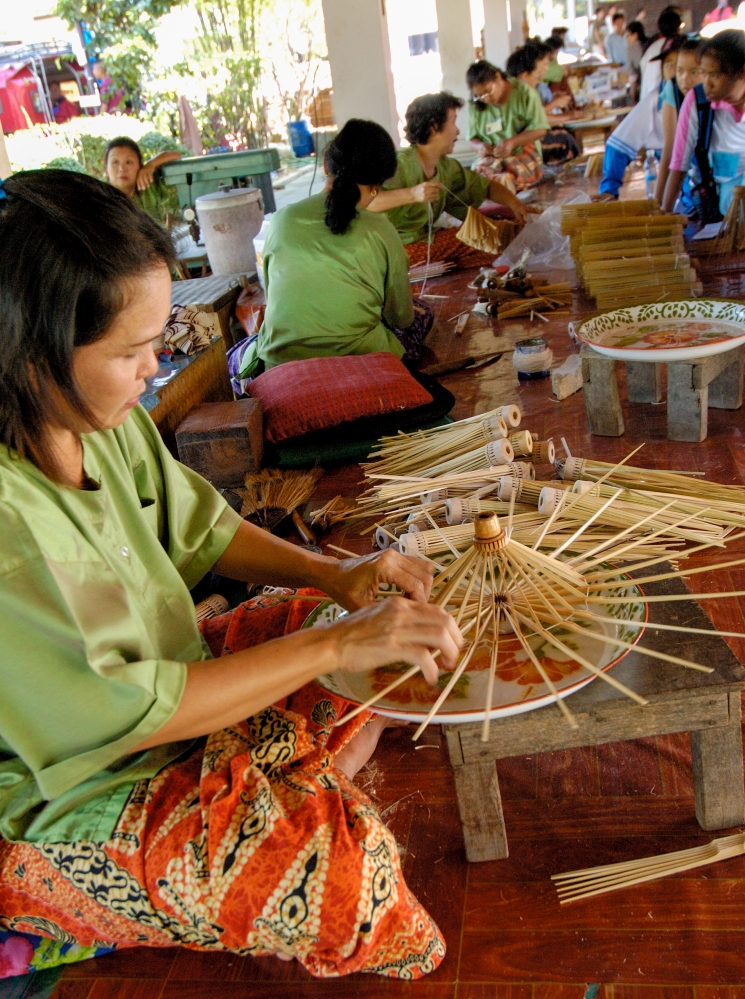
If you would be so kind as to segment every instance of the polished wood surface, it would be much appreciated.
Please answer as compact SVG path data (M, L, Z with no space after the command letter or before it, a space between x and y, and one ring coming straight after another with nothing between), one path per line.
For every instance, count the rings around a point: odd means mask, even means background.
M708 842L714 834L702 832L695 818L690 738L682 733L500 759L499 782L510 843L509 858L470 866L465 859L452 770L443 733L434 725L414 748L408 729L387 729L369 767L357 778L379 806L402 848L408 884L437 920L448 942L448 956L435 974L415 984L362 975L340 980L313 981L296 963L176 950L132 950L66 968L54 994L55 999L326 999L413 997L417 999L582 999L593 982L597 999L745 999L745 857L562 907L548 877L552 873L682 849ZM624 438L590 437L581 392L559 403L551 394L549 380L518 383L509 356L482 371L457 373L442 379L458 400L453 416L460 418L518 400L524 415L523 426L544 436L565 437L573 453L616 461L644 441L642 464L702 471L725 483L745 482L745 437L742 411L710 410L707 441L694 444L668 441L665 405L628 403L624 373L618 373L626 427ZM464 290L471 274L462 272L428 283L427 292L448 297L429 299L438 316L423 364L498 351L529 335L547 335L557 363L576 350L567 336L567 320L591 313L591 304L576 295L570 315L552 317L549 323L472 318L463 336L456 339L448 319L475 300L475 293ZM745 298L745 261L709 261L701 268L707 294ZM320 482L310 509L340 493L351 496L360 484L358 468L331 470ZM745 632L745 603L712 599L704 608L719 628ZM745 566L696 576L697 592L745 588ZM355 551L370 552L370 542L339 526L321 539ZM738 659L745 660L745 640L726 639ZM567 187L541 192L542 200L566 191ZM727 558L745 557L741 541ZM706 555L702 564L712 564L719 556Z

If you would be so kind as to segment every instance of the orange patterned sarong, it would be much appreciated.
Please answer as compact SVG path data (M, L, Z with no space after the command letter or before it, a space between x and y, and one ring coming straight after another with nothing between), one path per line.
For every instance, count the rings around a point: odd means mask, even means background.
M429 261L433 263L439 261L450 261L460 268L479 267L488 267L492 265L495 255L486 253L476 250L459 240L456 235L458 230L454 228L437 230L429 249ZM409 256L410 265L414 266L426 263L428 246L426 241L407 244L404 248Z
M348 703L313 683L240 724L210 735L151 779L136 783L111 839L105 842L10 843L0 840L0 927L77 943L83 947L173 946L261 955L283 952L296 957L313 976L330 977L363 971L411 981L437 968L446 950L436 925L406 886L395 841L368 798L334 764L334 756L372 717L365 712L343 728L332 727ZM202 631L216 657L296 631L316 605L310 601L284 601L259 597L218 618L205 622Z

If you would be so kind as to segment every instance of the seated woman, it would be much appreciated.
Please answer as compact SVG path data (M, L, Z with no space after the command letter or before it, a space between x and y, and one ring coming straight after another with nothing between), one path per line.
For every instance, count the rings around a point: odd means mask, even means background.
M688 92L681 106L662 208L667 212L674 209L687 173L691 170L692 194L699 218L705 222L713 222L726 215L736 186L745 184L745 125L742 118L745 105L745 35L741 30L727 29L701 42L699 53L703 82ZM701 144L699 140L702 121L704 125Z
M163 151L144 164L141 150L136 142L130 138L122 136L113 139L106 145L104 157L104 168L109 183L131 198L136 199L143 209L157 221L169 228L174 215L179 209L178 196L175 188L165 184L158 170L163 164L183 158L179 151Z
M700 83L701 79L700 61L698 51L701 40L693 38L685 38L677 50L676 72L673 78L665 82L662 92L662 106L661 110L663 138L663 146L660 158L655 195L659 203L663 202L673 149L679 113L683 100L688 92ZM684 183L683 194L683 210L690 215L694 209L688 183Z
M307 552L243 521L208 482L173 459L138 401L157 366L152 346L170 311L172 245L164 230L113 187L68 171L45 170L13 175L0 196L0 325L4 332L0 401L0 631L0 910L5 930L50 937L92 949L143 945L296 957L316 977L364 971L410 980L435 969L445 953L437 926L404 884L395 840L353 778L372 752L386 720L366 712L336 728L347 702L312 682L329 671L365 671L401 660L419 664L430 683L439 675L431 650L440 649L443 668L452 669L462 640L453 618L427 601L432 583L428 563L389 552L345 562ZM258 598L198 627L189 589L211 569L232 579L306 588L304 598ZM326 628L299 629L324 592L351 612ZM383 581L394 583L410 597L373 601Z
M554 51L548 44L538 43L528 43L511 55L506 66L508 74L538 91L548 119L552 125L543 137L540 143L543 163L561 164L577 157L581 152L574 135L567 129L551 123L561 120L557 114L572 106L573 100L570 94L562 93L555 95L544 81Z
M410 363L418 359L434 318L430 307L421 302L413 303L408 271L409 261L393 226L386 217L365 211L385 180L397 170L395 148L389 134L375 122L351 119L327 148L324 165L328 180L323 192L283 208L273 215L264 249L263 262L267 306L260 333L232 350L230 364L232 378L247 379L283 362L321 356L343 356L388 351Z
M466 78L473 100L469 110L469 139L479 156L472 169L488 178L507 183L519 191L539 183L543 175L543 162L540 141L550 128L540 97L535 88L518 79L511 78L488 62L481 60L469 66Z
M434 231L432 227L444 210L463 222L469 207L478 208L487 198L509 209L509 217L524 221L528 210L504 185L463 168L459 162L450 156L460 133L456 121L457 110L464 105L461 99L444 92L419 97L407 107L405 134L411 146L397 152L398 165L394 176L383 184L383 189L369 206L370 212L386 212L403 242L411 264L447 260L463 267L489 265L495 256L474 250L457 239L452 228Z

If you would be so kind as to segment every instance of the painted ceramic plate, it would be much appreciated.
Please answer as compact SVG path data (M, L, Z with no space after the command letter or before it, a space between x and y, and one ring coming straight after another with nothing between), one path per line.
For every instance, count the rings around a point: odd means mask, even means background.
M570 327L576 337L602 354L619 360L638 361L671 362L702 358L727 351L745 343L745 304L702 299L650 304L626 308L603 313Z
M500 650L490 715L493 719L514 715L537 709L553 702L553 696L515 637L508 634L500 636ZM490 648L485 640L474 654L470 664L436 717L438 723L478 722L484 719ZM394 718L418 722L425 716L452 674L442 671L438 687L431 687L419 674L399 687L374 707L378 713ZM409 668L408 664L396 664L369 672L354 674L336 672L319 678L318 682L326 689L358 704L366 701L393 681L397 675ZM536 635L531 642L531 647L562 697L567 697L596 678L583 667L563 655ZM602 625L605 634L632 643L639 641L644 629L632 627L632 622L646 623L646 603L596 605L600 616L614 618L617 623ZM583 635L557 628L554 633L566 644L604 672L627 654L627 650ZM324 627L347 612L328 599L310 614L304 627ZM640 589L619 577L619 584L608 595L640 595Z

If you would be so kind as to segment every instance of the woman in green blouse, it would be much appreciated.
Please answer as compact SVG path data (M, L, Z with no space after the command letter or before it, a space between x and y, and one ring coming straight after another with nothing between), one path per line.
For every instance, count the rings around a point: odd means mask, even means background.
M550 128L540 96L534 88L520 80L511 78L487 61L482 60L470 65L465 78L474 99L469 108L469 139L480 156L472 167L475 171L492 180L497 180L518 191L537 183L542 179L543 170L540 140Z
M453 668L462 638L451 616L427 603L432 579L428 563L393 553L339 561L302 550L244 522L205 480L172 459L138 401L157 366L152 346L170 312L172 246L166 232L113 187L67 171L44 170L14 175L0 186L0 531L0 907L4 928L78 943L80 947L183 944L190 947L295 957L318 977L366 971L416 978L440 964L445 948L436 926L405 886L394 840L352 778L372 752L385 721L367 713L335 729L347 703L312 682L323 673L374 669L401 660L419 664L430 683L439 675L431 650L440 649L443 668ZM319 600L252 601L198 628L189 590L210 570L238 580L306 588L307 596L328 594L351 613L324 628L300 629ZM410 597L374 602L381 582L395 583Z
M434 224L444 211L463 221L469 207L479 208L487 198L509 209L506 216L524 221L528 209L501 183L464 168L451 154L460 133L456 121L457 111L464 102L448 92L420 96L407 107L405 135L410 145L397 153L398 165L396 172L369 206L371 212L386 212L401 237L412 265L425 261L446 260L465 267L491 264L494 254L479 253L458 240L453 229L434 229Z
M164 184L159 167L169 162L181 159L183 155L177 151L163 151L144 164L140 146L129 137L120 136L107 143L104 155L104 167L108 181L128 196L136 200L149 215L170 229L180 208L176 188Z
M324 165L328 180L323 192L281 209L273 216L264 248L263 264L267 306L264 321L257 338L231 353L231 372L243 380L284 362L322 356L345 356L387 351L410 362L417 360L434 317L428 306L418 302L416 315L408 273L409 261L394 227L386 217L365 211L386 180L396 171L396 155L392 139L379 124L352 118L327 148Z

